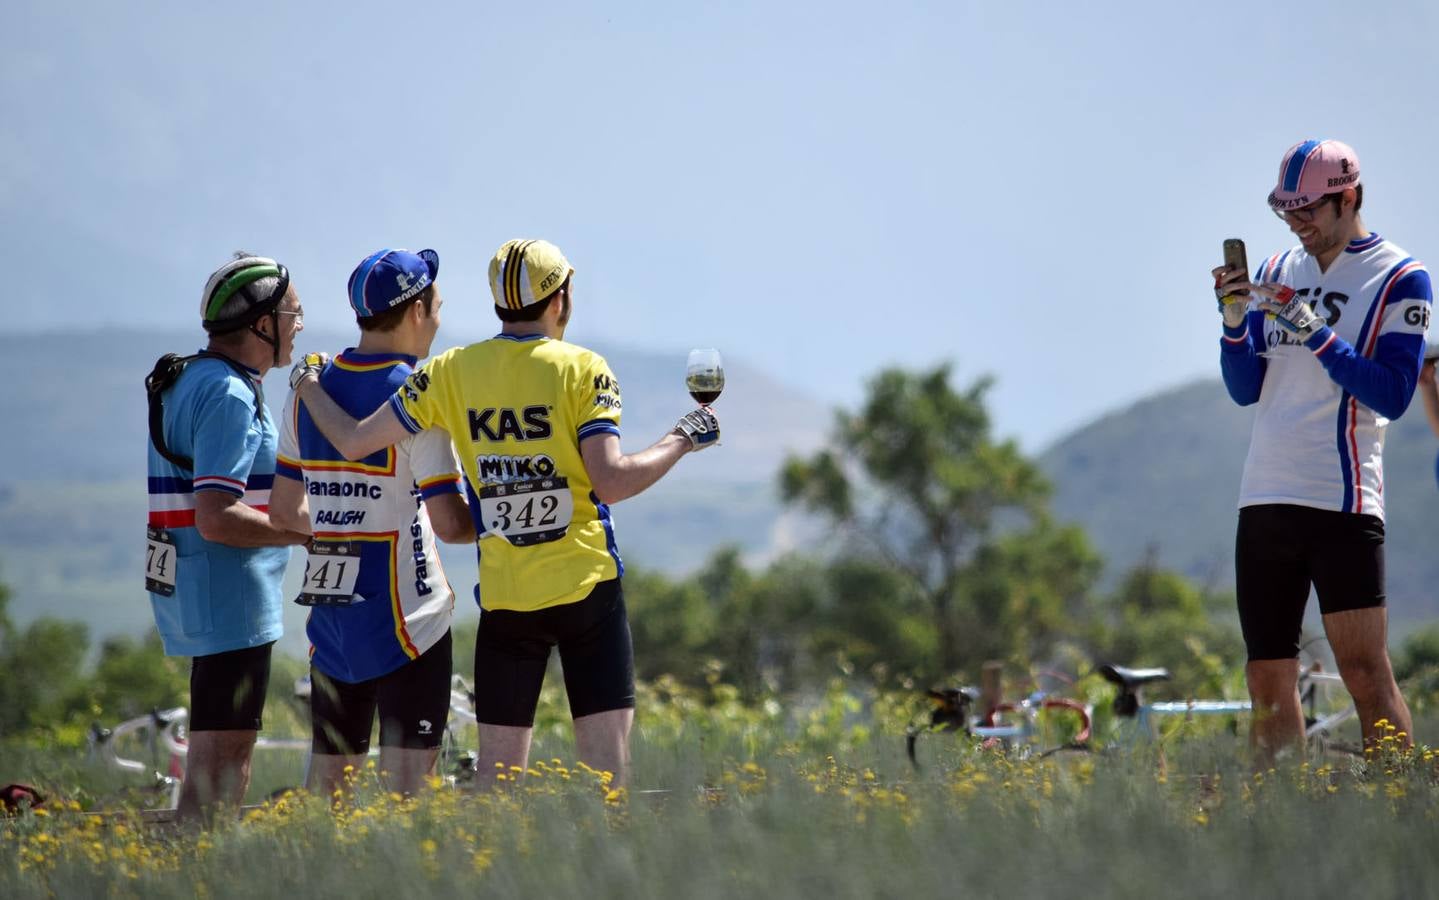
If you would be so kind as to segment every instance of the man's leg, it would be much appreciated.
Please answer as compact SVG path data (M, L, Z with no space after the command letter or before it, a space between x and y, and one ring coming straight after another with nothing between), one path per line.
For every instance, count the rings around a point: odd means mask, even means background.
M332 802L350 793L350 786L346 781L346 767L350 768L353 774L361 771L366 759L366 755L350 755L317 753L312 750L305 787L310 792L325 797Z
M261 722L261 715L269 681L271 644L193 658L190 683L191 731L189 735L186 774L177 808L179 821L210 823L219 804L238 809L249 786L251 757Z
M177 818L182 821L210 824L217 806L223 805L237 810L249 786L251 757L257 734L257 730L226 730L222 731L192 731L188 737L187 767L177 807Z
M502 772L508 780L514 776L513 767L526 768L531 746L534 716L553 643L548 628L552 615L551 610L528 612L482 610L476 641L474 668L475 712L478 720L479 742L476 769L476 788L487 789L497 786L495 775Z
M377 702L377 679L352 684L330 676L312 663L310 669L310 703L312 738L311 755L306 788L332 802L346 798L352 793L354 780L362 769L367 758Z
M504 773L507 779L513 779L515 773L511 771L513 767L526 768L532 740L532 726L512 726L488 724L481 722L479 726L479 747L477 756L476 781L478 787L489 787L495 784L496 773Z
M620 787L627 783L630 759L629 750L629 736L634 716L634 708L625 708L596 713L574 719L576 749L580 761L601 772L611 772L614 776L611 786Z
M378 679L378 706L380 718L380 768L386 789L408 796L416 794L426 785L426 777L433 773L449 717L452 667L452 637L449 631L418 657L396 670Z
M1303 747L1304 725L1297 687L1299 638L1310 588L1309 562L1301 542L1293 537L1309 533L1313 511L1288 505L1263 505L1241 508L1236 533L1236 593L1241 629L1247 652L1246 680L1253 708L1250 743L1255 765L1262 769L1272 765L1277 754L1291 747Z
M1387 613L1385 599L1384 525L1376 516L1333 512L1320 535L1326 538L1316 559L1316 584L1325 631L1347 690L1353 698L1367 747L1385 736L1384 729L1375 726L1382 718L1404 735L1404 747L1413 744L1412 719L1396 684L1387 651Z
M635 695L632 641L620 579L598 583L589 596L574 605L570 631L560 640L559 649L575 731L576 749L580 761L597 770L613 773L613 787L627 784L630 759L628 741L634 715Z
M1255 755L1255 764L1262 768L1270 767L1279 753L1289 748L1303 748L1305 732L1304 721L1297 685L1298 673L1298 659L1249 660L1245 672L1253 710L1249 742Z
M1402 746L1407 747L1413 744L1412 720L1408 707L1397 686L1387 650L1387 611L1383 606L1330 613L1323 616L1323 624L1344 684L1354 701L1364 735L1365 747L1374 745L1385 736L1385 730L1375 724L1384 719L1403 735Z

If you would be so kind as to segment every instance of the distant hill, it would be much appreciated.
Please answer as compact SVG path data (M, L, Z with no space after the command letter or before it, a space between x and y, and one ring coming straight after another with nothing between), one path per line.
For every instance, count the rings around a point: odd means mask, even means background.
M147 504L144 479L147 433L143 378L159 354L197 350L198 333L109 332L0 337L0 350L11 372L23 373L0 398L0 419L9 427L0 454L0 579L14 588L10 615L23 624L41 613L87 621L96 635L137 632L149 626L150 612L141 577L140 554ZM726 360L727 386L716 406L722 421L722 446L681 461L669 477L644 494L614 507L619 546L627 563L675 573L693 569L721 544L738 544L753 562L790 548L798 517L782 511L775 492L775 474L786 452L807 452L817 446L832 418L820 404L734 359ZM639 450L660 437L694 404L683 388L684 358L598 345L622 383L624 447ZM458 609L469 614L475 567L473 548L458 547L443 551L449 578L462 597ZM299 348L341 350L353 338L305 331ZM283 371L268 376L264 388L270 406L278 411L288 390ZM292 652L300 647L299 607L293 607L287 630ZM297 580L299 563L292 561L290 579Z
M1040 457L1040 463L1055 485L1054 509L1061 518L1082 524L1107 561L1111 576L1138 561L1151 545L1161 562L1205 583L1229 588L1233 581L1233 546L1238 490L1253 419L1253 409L1235 406L1219 380L1214 379L1167 391L1111 413L1061 439ZM1385 458L1388 585L1392 614L1397 625L1439 617L1439 500L1434 473L1436 443L1417 401L1408 413L1387 429Z

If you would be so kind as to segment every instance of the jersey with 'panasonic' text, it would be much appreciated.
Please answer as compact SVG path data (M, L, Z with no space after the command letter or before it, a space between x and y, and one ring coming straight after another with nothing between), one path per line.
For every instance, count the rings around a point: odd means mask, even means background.
M459 471L447 433L434 429L424 431L358 461L347 461L318 430L306 407L291 394L283 413L276 475L303 482L316 546L309 555L298 601L311 607L306 631L312 645L311 663L327 675L352 684L389 674L423 653L446 635L451 626L454 595L442 569L424 499L459 490ZM360 420L383 405L413 371L415 357L397 354L362 354L349 348L335 358L320 375L320 386L349 414Z
M1276 321L1252 306L1240 328L1225 328L1221 343L1221 368L1228 392L1240 405L1258 404L1238 505L1285 504L1384 517L1382 451L1387 423L1405 412L1417 384L1432 302L1431 282L1426 267L1393 244L1374 234L1351 242L1324 272L1301 246L1269 258L1255 275L1255 283L1278 282L1295 289L1325 324L1302 343Z
M619 386L603 357L574 344L541 336L503 335L438 355L411 376L390 403L409 431L438 427L449 430L464 469L478 538L480 575L477 596L482 609L531 611L582 600L596 584L623 575L608 507L596 497L580 452L581 441L597 435L619 433L621 406Z

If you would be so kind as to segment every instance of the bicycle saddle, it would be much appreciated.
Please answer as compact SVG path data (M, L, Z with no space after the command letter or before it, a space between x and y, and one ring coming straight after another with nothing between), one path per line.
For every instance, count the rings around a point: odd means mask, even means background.
M1098 671L1105 678L1111 682L1122 687L1127 691L1132 691L1144 685L1156 682L1169 680L1172 676L1166 668L1157 668L1133 669L1110 664L1106 664L1099 667Z

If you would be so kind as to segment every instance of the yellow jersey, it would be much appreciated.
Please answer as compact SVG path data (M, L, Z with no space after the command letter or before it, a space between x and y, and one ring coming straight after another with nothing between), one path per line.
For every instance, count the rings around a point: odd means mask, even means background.
M466 477L471 512L476 526L479 563L477 598L482 608L531 611L582 600L597 583L623 575L608 507L597 499L579 450L583 439L601 434L619 434L621 403L619 386L603 357L576 345L539 335L501 336L441 353L412 374L389 401L401 421L412 434L436 426L449 431Z

